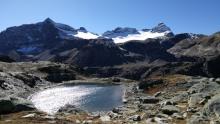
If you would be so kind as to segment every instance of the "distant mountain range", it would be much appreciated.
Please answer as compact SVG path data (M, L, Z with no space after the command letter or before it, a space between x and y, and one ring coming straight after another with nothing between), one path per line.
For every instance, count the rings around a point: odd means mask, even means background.
M100 35L86 30L83 26L77 29L67 25L55 22L48 18L45 21L34 24L26 24L8 28L0 33L0 42L1 46L0 51L3 60L5 58L9 61L53 61L77 65L81 67L109 67L127 64L132 64L143 63L159 65L163 63L183 63L191 63L192 65L201 64L196 66L203 69L201 70L208 75L210 68L217 76L216 69L220 69L220 67L216 64L219 60L218 58L220 54L220 34L218 33L208 36L200 34L185 33L179 34L174 34L170 28L163 23L160 23L156 26L150 29L146 29L138 30L134 28L124 27L126 28L119 27L111 31L107 31ZM210 61L215 64L210 65ZM188 69L190 69L187 65Z

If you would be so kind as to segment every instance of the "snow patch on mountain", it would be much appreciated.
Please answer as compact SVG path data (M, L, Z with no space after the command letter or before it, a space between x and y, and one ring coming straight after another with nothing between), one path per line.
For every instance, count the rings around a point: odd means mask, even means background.
M102 36L105 38L110 38L116 43L122 43L133 40L145 40L151 38L168 37L172 36L174 35L169 27L167 26L163 23L159 23L159 24L151 29L147 29L137 30L136 28L132 28L126 27L125 28L119 27L111 31L104 32Z
M171 32L167 31L162 33L154 32L147 31L149 32L141 31L139 31L139 34L129 34L128 36L124 37L120 36L113 38L112 38L115 43L122 43L133 40L145 40L151 38L155 38L162 37Z
M74 35L72 36L84 39L96 39L100 36L95 34L94 34L90 32L83 32L79 31Z

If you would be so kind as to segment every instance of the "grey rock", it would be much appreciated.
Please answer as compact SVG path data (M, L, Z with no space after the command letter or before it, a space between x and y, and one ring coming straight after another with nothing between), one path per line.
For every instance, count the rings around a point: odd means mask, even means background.
M194 113L198 112L200 108L187 108L187 110L185 111L189 112Z
M157 117L162 118L166 118L170 117L166 114L165 114L160 113L155 116Z
M192 115L191 118L187 119L187 124L202 124L200 123L205 124L209 124L210 121L207 117L198 115Z
M188 101L189 108L190 107L197 107L200 103L201 105L201 101L206 102L204 101L208 101L206 100L210 97L209 94L205 93L194 93L196 94L192 94Z
M216 117L220 119L220 94L218 94L216 95L209 100L207 104L206 103L203 109L203 114L207 116L214 117Z
M115 119L121 117L121 115L117 115L119 114L113 112L109 112L108 115L110 118Z
M163 118L155 117L154 118L150 118L146 120L146 123L149 124L168 124L168 122L169 122L167 118Z
M35 109L34 105L28 100L22 98L16 97L11 97L11 99L10 97L11 101L15 107L15 111L14 109L15 112L22 111L26 111Z
M144 97L140 98L140 102L144 103L145 104L155 104L159 102L161 100L159 99L154 97L148 96L149 97Z
M172 105L169 105L165 106L161 109L162 113L169 115L171 115L175 113L179 113L180 111L181 110L177 107Z
M166 101L162 101L161 104L160 102L161 106L170 105L176 105L176 103L170 100L164 100Z
M216 78L215 81L218 83L220 83L220 78Z
M205 81L198 83L192 86L188 91L188 93L192 94L197 93L212 93L212 94L220 91L220 85L219 84L215 82L210 82Z
M137 121L141 121L141 116L139 115L134 115L130 117L129 116L129 120Z
M183 115L179 113L174 113L172 116L172 117L177 119L182 120L184 119Z
M86 112L82 110L78 108L77 109L74 105L70 105L68 104L63 107L61 107L58 111L58 113L71 114L81 113L85 113Z
M11 101L10 98L6 97L7 98L0 98L0 107L1 105L0 110L0 114L4 114L8 113L13 112L15 107Z
M115 113L119 113L120 111L120 109L118 108L113 108L112 112Z
M210 83L211 82L215 81L215 78L209 78Z
M14 97L3 97L5 98L0 98L0 114L4 114L16 112L22 111L33 110L34 108L33 104L29 101L22 98Z
M31 87L34 87L36 85L37 81L40 81L40 78L33 75L28 74L24 73L19 73L14 76L14 77L20 80L21 80L26 84Z
M161 92L156 92L154 95L154 97L157 97L161 95L163 93Z
M188 93L184 91L185 92L181 92L177 94L171 99L169 100L174 103L183 102L187 102L188 100L189 94Z

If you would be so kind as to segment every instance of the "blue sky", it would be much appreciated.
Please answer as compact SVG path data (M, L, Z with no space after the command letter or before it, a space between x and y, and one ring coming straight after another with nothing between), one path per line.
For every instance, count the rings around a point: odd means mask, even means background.
M196 33L211 34L215 32L220 31L220 0L0 0L0 32L10 26L17 26L23 24L33 23L41 21L48 17L49 17L55 21L67 24L75 28L82 26L93 32L100 33L104 32L104 31L113 29L118 26L125 27L134 27L139 29L146 28L150 28L156 25L160 22L166 23L175 33L188 32Z

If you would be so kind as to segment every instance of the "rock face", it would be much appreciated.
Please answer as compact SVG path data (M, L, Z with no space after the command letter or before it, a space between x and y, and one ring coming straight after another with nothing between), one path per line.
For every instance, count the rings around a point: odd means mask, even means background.
M10 62L8 63L12 62L16 62L14 60L7 56L1 55L0 56L0 61L3 62Z
M82 70L77 67L70 65L61 64L49 62L42 62L34 63L30 62L14 63L6 63L0 62L0 70L3 72L0 72L0 94L2 90L4 92L3 96L7 96L5 94L9 95L13 95L22 97L26 97L27 93L25 92L33 92L38 89L39 85L41 87L47 85L49 86L50 84L55 83L60 83L63 81L67 81L71 80L80 79L82 74L84 73L83 70Z
M27 100L21 98L11 97L7 97L3 98L0 98L0 114L4 114L16 112L28 110L33 110L34 108L34 106Z
M218 63L220 62L220 57L218 54L217 56L210 58L209 58L205 61L204 66L205 69L203 70L206 70L207 75L211 77L219 77L220 76L219 71L220 67Z
M20 80L21 80L27 85L31 87L34 87L36 85L37 81L40 81L40 78L33 75L31 75L24 73L19 73L14 76L14 77Z
M216 95L210 99L206 105L205 106L203 110L203 113L208 116L214 116L215 117L216 116L219 120L220 114L220 100L219 102L220 98L219 100L220 97L218 93L217 95Z
M10 63L0 62L0 71L1 69L0 76L0 115L5 114L23 111L30 111L34 109L34 107L31 102L27 100L30 95L44 87L52 86L56 83L61 83L64 81L72 81L76 79L81 79L83 76L83 70L82 70L77 67L71 65L67 65L58 63L46 62L39 62L35 63L31 62ZM78 111L80 110L75 110Z
M46 48L51 47L57 42L58 42L59 38L57 37L59 32L58 31L58 30L50 19L46 19L45 21L40 23L34 24L24 25L17 27L12 27L0 33L0 42L2 45L3 46L1 50L0 51L2 53L7 53L11 51L11 50L15 50L18 52L27 53L36 53ZM53 42L53 44L50 43ZM31 41L31 45L30 43Z
M176 107L171 105L166 105L168 106L164 106L162 109L162 112L165 114L169 115L173 115L172 114L180 112L180 109Z
M126 27L126 28L119 27L111 31L108 31L104 32L102 36L104 37L113 38L120 36L123 36L121 37L125 36L124 37L130 35L131 34L138 34L140 33L136 30L138 29L132 28L130 28Z
M159 23L156 27L152 28L152 32L156 32L161 33L162 32L171 31L171 29L163 23Z
M219 51L218 46L220 38L220 34L218 33L217 33L210 36L205 36L194 39L189 39L183 40L174 45L173 47L168 50L169 52L174 54L178 56L185 56L202 57L206 58L215 57L217 55L219 55Z
M144 41L139 42L141 41L133 41L127 42L121 45L120 47L122 47L124 49L133 53L139 54L145 57L146 59L146 60L150 61L154 61L155 60L160 59L168 61L175 61L175 57L171 54L167 52L165 48L161 45L159 41L161 40L159 39L149 39L145 41L143 42Z
M197 38L197 35L193 34L185 33L180 33L182 34L177 34L172 37L169 38L161 41L160 42L162 45L163 46L167 49L171 48L172 47L179 42L183 40L187 39L191 40L189 39L193 39Z
M146 89L151 87L155 85L159 85L164 83L163 80L144 80L146 81L141 81L138 86L139 86L139 89Z
M89 66L108 66L117 65L131 61L135 61L138 60L138 55L137 58L130 56L125 56L126 53L120 49L120 48L110 41L100 40L95 40L93 41L92 41L86 45L79 49L78 53L73 59L72 63L74 63L82 67ZM130 59L128 58L132 58ZM132 59L133 58L133 60Z
M39 68L38 70L42 72L47 73L47 75L45 79L48 81L53 82L58 82L56 83L64 81L74 80L76 79L76 75L73 68L71 70L71 67L66 67L66 68L59 65L54 65L56 66L51 66Z

